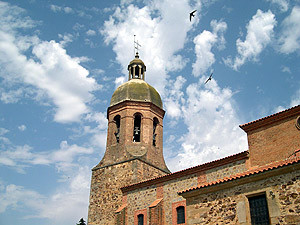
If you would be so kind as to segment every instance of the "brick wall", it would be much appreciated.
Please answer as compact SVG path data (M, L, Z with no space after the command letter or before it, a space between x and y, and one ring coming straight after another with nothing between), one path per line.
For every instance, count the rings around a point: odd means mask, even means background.
M168 172L163 156L163 123L164 111L151 103L145 102L124 102L112 107L108 111L108 122L107 143L105 155L97 167L101 167L130 159L136 157L140 157L144 160ZM134 121L134 117L137 113L141 115L141 121L140 142L133 142ZM120 122L119 143L117 143L115 135L116 129L116 125L114 121L114 116L120 116ZM153 121L155 117L159 122L156 129L156 146L153 146Z
M259 166L275 161L282 160L288 158L295 150L300 149L300 132L295 126L297 115L284 119L248 132L248 141L250 156L250 163L252 167Z

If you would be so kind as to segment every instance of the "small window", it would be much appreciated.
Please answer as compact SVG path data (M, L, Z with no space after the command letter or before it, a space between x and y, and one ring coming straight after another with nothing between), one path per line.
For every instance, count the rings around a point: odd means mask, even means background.
M141 116L142 115L138 114L134 116L134 123L133 138L133 142L140 142L141 126Z
M144 225L144 215L143 214L139 214L138 217L138 225Z
M251 224L254 225L269 225L270 223L269 218L269 214L267 204L266 195L264 194L262 195L251 197L248 198L249 202L251 219Z
M177 216L177 224L184 224L185 222L185 210L184 206L180 206L176 208Z
M300 130L300 115L296 120L296 124L295 124L298 129Z
M114 117L114 121L116 126L114 134L116 139L116 142L119 143L120 128L120 116L118 115Z
M156 146L156 138L157 134L156 133L156 129L159 122L157 118L155 117L153 120L153 146Z

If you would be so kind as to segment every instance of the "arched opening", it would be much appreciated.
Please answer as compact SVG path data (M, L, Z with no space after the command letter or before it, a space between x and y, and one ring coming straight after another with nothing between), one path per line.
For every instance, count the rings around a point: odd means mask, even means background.
M180 206L176 208L177 216L177 224L184 224L185 222L185 208L184 206Z
M135 67L135 78L140 78L140 70L139 72L140 68L138 65Z
M130 69L130 75L131 79L135 78L133 76L134 72L134 68L132 66Z
M114 134L116 139L116 143L119 143L120 131L120 115L118 115L114 117L114 121L115 125L116 125Z
M142 214L140 214L136 217L138 217L138 225L144 225L144 215Z
M134 117L134 123L133 138L133 142L140 142L141 130L141 116L140 114L136 114Z
M155 117L153 120L153 146L156 146L156 138L157 134L156 133L156 129L159 122L157 118Z

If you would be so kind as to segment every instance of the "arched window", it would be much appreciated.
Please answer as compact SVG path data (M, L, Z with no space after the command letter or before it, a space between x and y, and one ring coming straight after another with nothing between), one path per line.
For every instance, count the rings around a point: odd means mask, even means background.
M184 206L180 206L176 208L177 216L177 224L184 224L185 222L185 210Z
M144 215L143 214L139 214L138 217L138 225L144 225Z
M141 130L141 116L140 114L136 114L134 117L134 123L133 138L133 142L140 142Z
M116 142L119 143L120 128L120 116L118 115L114 117L114 120L116 127L114 134L116 139Z
M157 118L155 117L153 120L153 146L156 146L156 138L157 134L156 133L156 129L159 122Z

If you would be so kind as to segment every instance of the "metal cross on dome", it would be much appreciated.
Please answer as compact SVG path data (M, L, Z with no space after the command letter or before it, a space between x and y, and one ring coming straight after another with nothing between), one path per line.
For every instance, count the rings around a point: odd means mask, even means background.
M134 35L134 56L137 52L138 54L139 47L140 47L142 46L138 43L138 39L137 42L135 39L136 35ZM136 50L138 51L135 51Z

